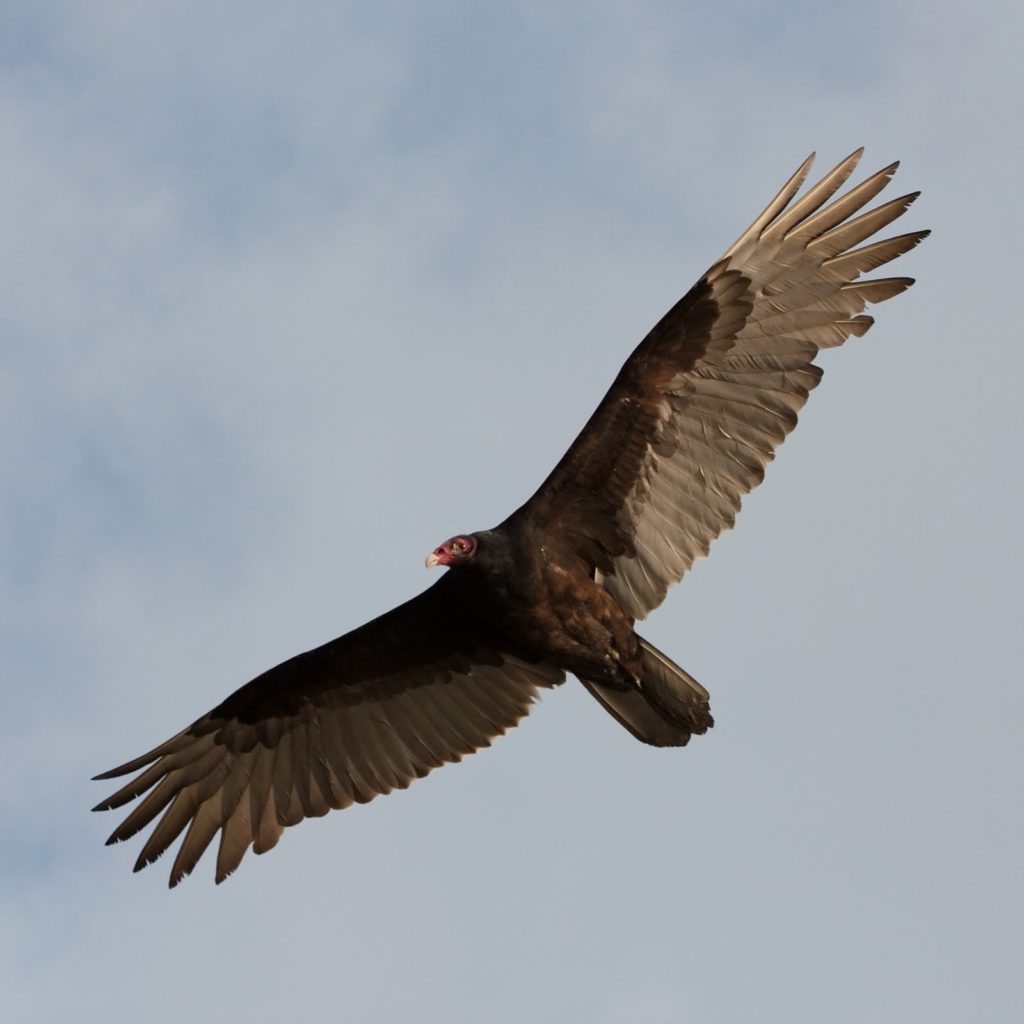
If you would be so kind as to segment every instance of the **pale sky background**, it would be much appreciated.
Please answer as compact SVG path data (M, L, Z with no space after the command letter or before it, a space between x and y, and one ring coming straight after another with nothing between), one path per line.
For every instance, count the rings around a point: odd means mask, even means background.
M1020 1020L1024 929L1021 464L1021 142L1024 21L1014 3L857 3L176 3L10 3L0 14L0 676L2 683L0 986L5 1021L637 1022L899 1024ZM894 268L919 284L878 309L875 330L825 358L826 378L738 525L652 616L644 632L711 689L717 727L682 751L639 745L571 681L493 748L390 797L288 830L278 848L215 888L210 858L174 893L166 889L169 860L133 877L139 843L103 848L117 817L88 811L110 788L88 777L159 743L265 667L350 629L428 585L423 556L452 532L492 526L531 492L562 453L638 339L727 246L812 148L822 172L863 143L865 172L902 158L893 194L925 190L898 230L933 227L933 237Z

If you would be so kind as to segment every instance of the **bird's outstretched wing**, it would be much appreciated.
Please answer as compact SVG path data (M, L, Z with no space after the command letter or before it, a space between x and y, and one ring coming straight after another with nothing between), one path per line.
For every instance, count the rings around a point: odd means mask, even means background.
M534 527L558 537L591 564L625 612L642 619L734 520L743 496L759 484L775 450L797 423L797 414L823 373L813 362L820 349L842 344L850 335L863 335L873 322L863 308L898 294L914 282L908 277L857 279L913 248L928 232L914 232L860 245L901 215L917 196L916 192L859 213L889 182L898 165L891 164L834 200L863 153L858 149L794 202L814 158L805 161L751 226L643 339L572 446L532 498L510 518L527 517Z
M215 709L149 753L101 775L99 780L142 772L94 809L107 811L144 797L108 839L109 844L130 838L161 816L137 859L135 871L155 861L187 829L171 870L171 887L188 874L219 831L216 881L234 872L250 845L260 854L275 846L285 826L404 787L434 768L485 747L527 714L539 688L555 685L565 677L560 669L531 659L461 604L448 575L417 597L343 637L280 664L239 689Z

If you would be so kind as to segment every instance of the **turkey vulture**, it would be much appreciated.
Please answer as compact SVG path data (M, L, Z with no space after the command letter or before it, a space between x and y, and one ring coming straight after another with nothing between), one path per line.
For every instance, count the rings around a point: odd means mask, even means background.
M286 826L389 792L490 743L526 715L540 688L556 686L570 672L637 739L656 746L682 746L712 726L708 691L634 631L635 621L646 616L736 517L743 495L754 489L823 372L813 363L818 351L864 334L874 321L862 311L907 289L910 277L858 278L916 247L927 230L863 244L907 209L917 192L859 213L886 186L898 166L895 162L833 200L862 156L859 149L796 200L814 156L805 161L756 220L639 344L566 454L531 498L494 529L452 536L427 556L427 566L448 566L448 572L415 598L322 647L295 656L244 685L207 714L153 750L96 778L140 773L95 809L109 810L143 797L107 841L119 843L159 819L140 852L135 871L153 862L186 830L169 875L171 887L188 875L218 832L217 883L235 871L250 845L260 854L274 847Z

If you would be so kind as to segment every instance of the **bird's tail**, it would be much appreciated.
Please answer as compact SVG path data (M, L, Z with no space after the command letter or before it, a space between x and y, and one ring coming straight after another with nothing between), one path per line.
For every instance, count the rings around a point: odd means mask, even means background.
M642 638L638 638L641 646L645 672L640 687L623 690L601 683L583 680L584 685L612 716L641 741L656 746L684 746L693 734L704 734L713 724L709 706L709 694L694 678Z

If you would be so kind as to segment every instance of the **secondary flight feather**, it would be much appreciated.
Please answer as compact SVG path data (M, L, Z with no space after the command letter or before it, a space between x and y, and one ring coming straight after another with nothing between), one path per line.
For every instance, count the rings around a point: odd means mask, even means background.
M798 197L814 157L803 163L753 223L640 343L571 447L534 495L495 529L457 535L434 549L426 563L449 571L419 596L334 641L289 659L246 684L205 715L152 751L96 777L106 779L139 773L95 810L110 810L138 801L107 842L124 841L156 822L136 860L135 871L153 862L183 836L171 869L170 885L182 881L217 836L216 881L229 877L250 847L260 854L272 848L288 825L390 792L491 743L525 716L539 692L573 674L634 737L656 746L681 746L713 725L707 690L633 629L735 519L743 497L756 486L823 372L814 362L819 351L864 334L873 323L864 308L899 294L914 282L908 277L861 278L918 245L927 230L867 241L905 212L918 193L901 196L862 212L888 184L898 165L889 165L837 197L862 155L859 149Z

